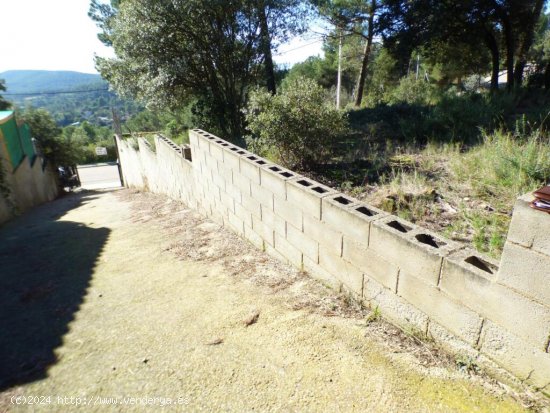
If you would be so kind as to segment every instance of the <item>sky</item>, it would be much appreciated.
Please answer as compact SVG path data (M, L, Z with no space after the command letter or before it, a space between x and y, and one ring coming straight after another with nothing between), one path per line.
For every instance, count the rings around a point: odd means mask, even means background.
M68 70L89 73L97 73L94 66L94 55L109 57L113 56L112 50L104 46L97 38L98 29L95 24L87 15L90 0L3 0L1 5L2 21L0 25L0 72L11 70ZM318 41L312 44L316 38L305 36L305 38L295 39L280 47L273 59L279 64L292 64L305 60L308 56L322 54L321 49L322 42Z

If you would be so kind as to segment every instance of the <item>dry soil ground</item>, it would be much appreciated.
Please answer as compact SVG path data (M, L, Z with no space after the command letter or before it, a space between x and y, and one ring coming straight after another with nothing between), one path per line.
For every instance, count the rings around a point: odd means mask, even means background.
M523 412L528 400L479 375L462 372L450 358L382 322L369 320L368 313L284 264L278 263L237 237L176 202L157 195L124 191L78 193L46 205L0 228L0 302L0 411L145 411L163 407L169 411L392 412Z

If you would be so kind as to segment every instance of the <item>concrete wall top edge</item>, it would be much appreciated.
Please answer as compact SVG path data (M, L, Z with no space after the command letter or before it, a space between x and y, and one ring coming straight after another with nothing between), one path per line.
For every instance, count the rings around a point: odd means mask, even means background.
M499 266L497 261L485 256L470 248L464 248L453 252L443 259L449 263L447 264L458 266L464 271L471 273L488 281L494 281L498 272Z

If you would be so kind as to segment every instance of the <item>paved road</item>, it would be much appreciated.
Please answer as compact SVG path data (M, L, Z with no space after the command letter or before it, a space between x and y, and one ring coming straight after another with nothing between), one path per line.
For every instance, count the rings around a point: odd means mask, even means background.
M115 188L121 186L117 164L111 164L103 163L99 164L80 165L77 167L83 190L84 189L92 190L99 189Z
M450 365L435 360L432 353L420 358L424 346L403 348L406 339L380 322L368 323L350 303L296 271L270 259L241 240L178 203L153 195L124 190L105 192L86 191L70 195L36 209L0 229L0 411L148 411L170 403L165 411L216 412L471 412L512 412L524 410L507 395L490 392ZM30 396L38 396L39 404L21 404Z

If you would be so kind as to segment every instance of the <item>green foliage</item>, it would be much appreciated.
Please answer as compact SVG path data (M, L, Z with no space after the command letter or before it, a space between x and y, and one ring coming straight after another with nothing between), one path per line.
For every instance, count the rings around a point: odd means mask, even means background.
M247 138L247 142L252 149L264 155L270 155L276 157L278 161L288 167L302 170L310 168L317 163L324 162L330 153L330 148L335 139L345 133L347 129L347 122L343 113L324 103L325 91L313 81L305 78L299 78L294 81L287 83L285 88L278 95L274 96L264 91L256 90L251 95L246 117L251 135Z
M413 73L412 75L401 78L397 87L393 90L389 96L388 103L393 104L426 105L433 103L436 91L435 86L421 77L417 79Z
M6 110L10 108L11 104L7 101L0 95L0 110ZM5 82L4 80L0 79L0 92L4 92L6 91Z

